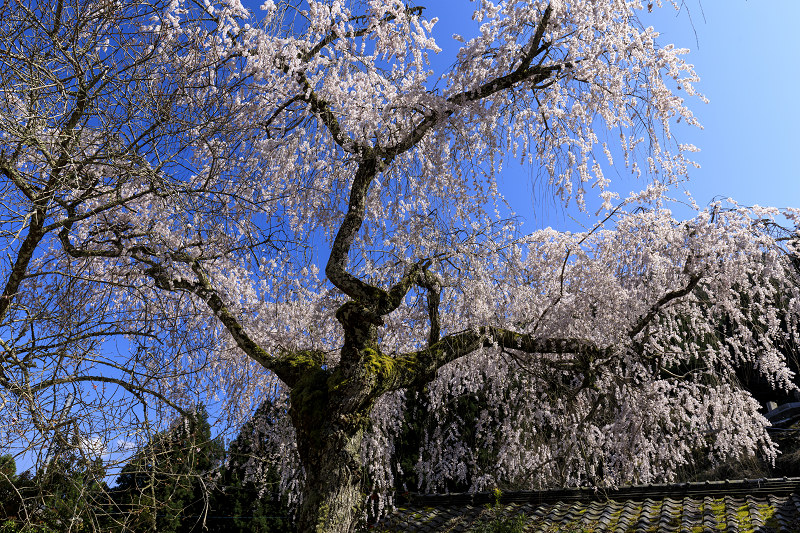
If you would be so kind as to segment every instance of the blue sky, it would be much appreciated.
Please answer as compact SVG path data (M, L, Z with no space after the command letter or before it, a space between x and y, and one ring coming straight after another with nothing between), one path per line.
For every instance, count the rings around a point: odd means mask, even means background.
M699 88L711 102L695 106L695 113L704 125L704 131L686 131L688 140L701 148L698 158L702 168L694 172L690 188L699 202L706 203L716 195L729 196L744 204L800 207L800 81L800 34L796 28L800 16L800 3L795 0L747 1L743 0L709 1L702 2L702 14L695 0L691 10L696 38L685 16L660 17L667 23L662 31L663 38L692 50L689 56L701 78Z
M667 5L642 19L661 33L660 42L691 49L686 61L693 64L701 79L697 87L710 101L707 105L699 101L689 105L705 129L679 128L675 130L681 142L693 143L702 150L696 157L702 168L692 171L687 187L702 207L717 197L732 198L741 204L783 207L800 207L800 32L797 27L800 16L800 3L796 0L687 0L680 14ZM571 230L567 215L531 191L531 169L512 164L507 166L502 179L502 187L515 211L527 220L526 229L531 230L544 225ZM435 0L418 4L427 5L426 16L439 18L434 35L445 50L437 60L449 64L448 54L456 44L451 37L454 32L470 37L472 3L461 0ZM623 196L641 184L622 180L611 187Z

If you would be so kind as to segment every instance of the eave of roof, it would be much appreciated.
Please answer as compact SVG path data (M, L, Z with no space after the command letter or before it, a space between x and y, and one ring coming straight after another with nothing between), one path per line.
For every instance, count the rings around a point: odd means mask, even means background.
M601 490L587 489L569 489L511 492L503 493L497 505L493 493L433 495L412 495L407 506L401 506L377 526L378 531L436 532L440 531L467 532L485 522L500 523L523 516L525 531L589 533L593 532L688 531L768 532L773 531L800 532L800 478L769 479L632 486Z

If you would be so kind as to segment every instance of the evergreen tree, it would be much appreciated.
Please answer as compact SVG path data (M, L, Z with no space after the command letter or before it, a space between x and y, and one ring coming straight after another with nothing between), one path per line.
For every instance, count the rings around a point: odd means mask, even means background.
M269 428L275 420L273 403L266 399L258 408L251 419L244 424L239 434L231 443L228 449L226 462L220 473L218 487L213 499L213 518L209 520L209 531L232 533L260 533L289 531L293 529L286 500L282 495L279 486L280 478L276 465L277 459L268 439Z
M15 486L16 478L16 462L11 454L0 455L0 532L11 530L18 517L21 504L21 502Z
M104 480L105 468L101 459L89 457L79 449L74 448L57 454L45 468L37 472L33 479L34 497L33 501L41 502L38 507L39 515L44 523L54 531L98 531L97 514L106 491Z
M14 458L10 455L0 456L0 533L44 533L66 531L101 531L98 520L102 502L107 489L104 482L105 468L101 459L90 457L74 443L67 444L62 441L51 448L48 460L37 472L25 471L17 476Z
M152 437L145 447L124 467L117 481L113 496L116 509L110 516L115 517L113 529L125 532L156 531L160 533L186 533L202 531L209 513L208 497L213 475L217 471L223 457L224 449L220 439L212 439L206 408L200 405L192 417L181 417L171 428Z

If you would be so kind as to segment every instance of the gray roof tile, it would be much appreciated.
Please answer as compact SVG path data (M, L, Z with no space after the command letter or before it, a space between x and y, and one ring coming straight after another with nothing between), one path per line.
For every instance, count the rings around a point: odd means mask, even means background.
M539 491L509 492L502 494L499 505L492 505L495 496L490 493L436 495L412 495L407 505L399 507L374 528L379 531L467 533L483 523L504 521L524 515L525 531L541 533L571 532L576 533L612 533L653 532L697 533L706 531L743 533L800 532L800 478L745 480L622 487L614 490L570 489Z

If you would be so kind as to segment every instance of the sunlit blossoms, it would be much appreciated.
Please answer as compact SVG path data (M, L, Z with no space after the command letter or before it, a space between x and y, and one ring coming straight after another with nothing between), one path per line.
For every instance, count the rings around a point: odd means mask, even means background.
M424 413L412 490L442 490L455 481L477 491L491 487L600 486L671 479L700 454L713 460L775 451L755 401L737 384L737 368L753 368L778 389L794 387L780 347L798 340L798 275L795 263L797 212L715 205L682 222L667 211L669 186L686 179L695 147L677 142L670 128L679 121L698 126L688 104L705 100L695 89L698 79L683 50L659 41L658 33L636 18L642 3L619 0L464 2L475 24L446 70L438 70L436 24L421 7L396 0L267 2L251 14L239 1L71 2L0 6L3 47L17 62L1 64L0 166L6 198L2 208L4 293L0 302L3 408L16 414L1 430L34 449L44 436L58 433L65 395L76 389L85 415L71 430L126 443L148 426L149 409L174 412L209 403L212 416L235 425L266 398L274 401L274 418L263 430L283 460L281 476L302 531L353 531L369 511L385 511L400 474L394 454L404 430L404 410ZM583 209L594 194L602 201L597 227L579 234L543 229L526 236L506 213L497 178L508 159L531 165L557 200ZM610 189L612 166L642 179L642 192L622 200ZM458 408L468 400L473 409L468 420ZM95 394L97 383L115 389Z

